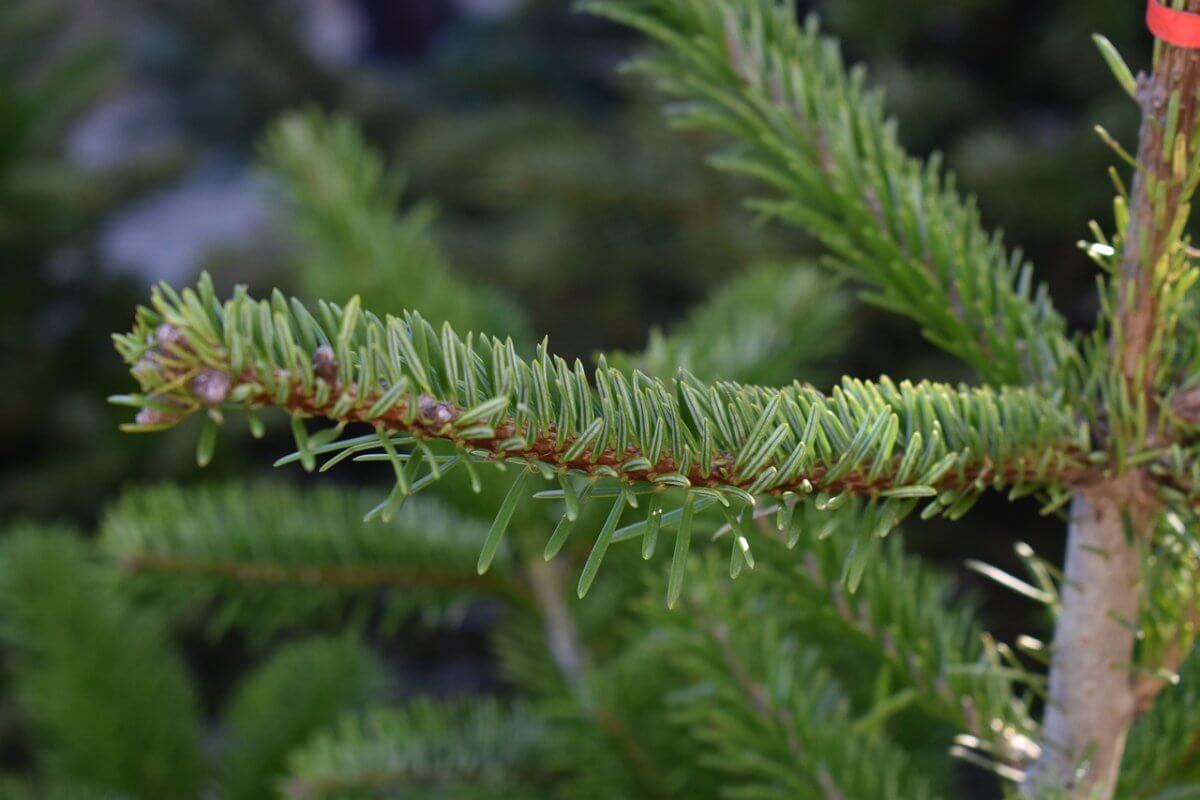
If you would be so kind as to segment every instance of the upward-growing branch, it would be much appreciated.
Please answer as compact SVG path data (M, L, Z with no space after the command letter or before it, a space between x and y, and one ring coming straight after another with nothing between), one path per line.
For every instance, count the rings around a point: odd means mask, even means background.
M1190 199L1196 185L1196 141L1197 104L1200 99L1200 51L1159 42L1153 74L1139 76L1136 94L1142 113L1137 159L1138 168L1131 187L1129 216L1120 268L1115 285L1117 318L1111 343L1113 355L1129 388L1131 398L1145 397L1156 388L1162 356L1162 294L1167 287L1173 250L1182 251L1181 233L1190 213ZM1188 0L1187 9L1200 12L1200 0Z
M796 26L794 4L775 0L587 0L587 8L638 29L664 45L662 51L638 63L678 102L670 108L676 124L726 133L735 145L712 160L717 167L751 176L772 187L772 196L751 202L762 213L805 228L827 246L830 266L868 287L865 299L916 321L931 341L975 367L992 384L1053 383L1076 354L1063 320L1019 252L1008 252L999 235L985 232L973 200L961 197L936 157L924 163L908 155L899 142L896 125L885 113L881 92L865 88L863 69L846 69L837 42L820 34L814 21L803 29Z

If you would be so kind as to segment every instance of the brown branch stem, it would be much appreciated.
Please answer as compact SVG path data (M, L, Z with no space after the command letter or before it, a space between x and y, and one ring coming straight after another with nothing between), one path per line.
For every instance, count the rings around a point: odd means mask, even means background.
M393 408L370 420L366 414L376 398L370 395L338 417L332 414L338 392L330 392L332 398L323 404L318 404L297 380L282 407L290 412L347 423L365 423L396 433L410 433L421 438L447 440L468 451L485 452L496 458L517 458L540 462L557 469L570 469L593 473L603 466L619 472L625 480L636 482L679 471L679 466L670 455L663 455L648 469L621 470L622 465L643 455L632 445L620 454L610 447L600 451L586 450L571 461L564 455L576 439L569 437L561 445L552 426L542 431L517 431L511 418L504 420L488 438L458 438L453 423L465 410L456 405L422 396L416 409L410 410L408 400L401 398ZM1045 476L1038 477L1038 465L1047 451L1043 445L998 464L988 456L975 456L951 470L933 485L938 491L992 484L1011 486L1034 480L1045 483ZM871 496L894 486L892 480L903 458L895 456L892 466L871 479L872 464L868 461L850 474L826 481L827 466L818 465L769 490L772 495L819 492ZM747 490L755 477L737 473L734 454L722 453L713 457L708 471L693 463L685 475L691 486L711 488L734 486ZM1064 454L1069 467L1054 475L1055 482L1070 485L1086 485L1102 480L1102 472L1087 464L1087 455L1072 441L1064 441L1056 449ZM272 393L264 392L248 401L255 406L279 406ZM520 432L530 438L521 449L505 449L502 444Z

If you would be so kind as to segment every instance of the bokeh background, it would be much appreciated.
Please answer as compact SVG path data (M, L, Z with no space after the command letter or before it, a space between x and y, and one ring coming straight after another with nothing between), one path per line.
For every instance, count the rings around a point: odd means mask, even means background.
M352 118L405 184L398 210L431 209L433 236L457 274L508 296L563 355L589 358L597 349L641 349L653 327L668 326L739 269L815 252L802 234L759 224L740 207L737 183L702 166L707 143L666 131L654 93L617 67L641 45L631 34L553 0L4 0L0 5L0 433L0 514L5 520L66 521L88 531L124 487L165 480L245 479L271 471L274 457L289 448L282 427L260 442L229 433L203 476L194 463L191 429L147 438L118 434L127 412L104 401L129 383L110 343L155 281L187 282L207 268L221 286L299 289L297 246L286 203L261 157L264 132L286 111L321 110ZM1096 310L1093 267L1076 247L1089 219L1109 216L1111 154L1091 131L1097 122L1128 142L1134 132L1135 108L1116 87L1089 37L1104 32L1135 67L1147 64L1149 43L1136 0L1067 0L1033 3L1004 0L825 0L805 3L886 89L904 141L917 154L940 150L966 190L977 195L986 220L1027 252L1073 326L1089 326ZM907 545L958 575L963 591L983 597L988 624L1003 637L1025 629L1027 610L960 567L968 556L1008 567L1014 538L1030 539L1048 557L1060 552L1059 524L1038 517L1036 505L988 498L961 525L907 524ZM927 345L908 323L856 304L841 322L850 343L832 373L972 379ZM450 689L494 681L479 624L410 632L394 650L395 669L411 679ZM247 657L237 639L183 632L188 662L209 703L217 703ZM0 765L19 769L29 752L0 707ZM341 479L382 486L388 476L362 469Z

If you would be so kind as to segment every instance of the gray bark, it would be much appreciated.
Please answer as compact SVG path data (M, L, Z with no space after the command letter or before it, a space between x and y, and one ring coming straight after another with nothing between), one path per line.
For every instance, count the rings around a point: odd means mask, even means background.
M1028 797L1109 800L1113 795L1127 734L1137 709L1130 667L1133 657L1138 608L1140 567L1137 548L1129 537L1141 535L1153 520L1151 512L1134 512L1129 532L1124 517L1133 507L1128 477L1124 483L1113 481L1079 492L1072 503L1059 616L1054 640L1047 706L1043 719L1042 754L1031 770L1023 788Z

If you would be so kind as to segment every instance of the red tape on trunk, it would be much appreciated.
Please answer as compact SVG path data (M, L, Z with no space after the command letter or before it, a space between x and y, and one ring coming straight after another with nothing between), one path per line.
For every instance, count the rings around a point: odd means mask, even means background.
M1147 0L1146 23L1152 34L1159 39L1182 48L1200 48L1200 14L1173 9L1163 5L1159 0Z

